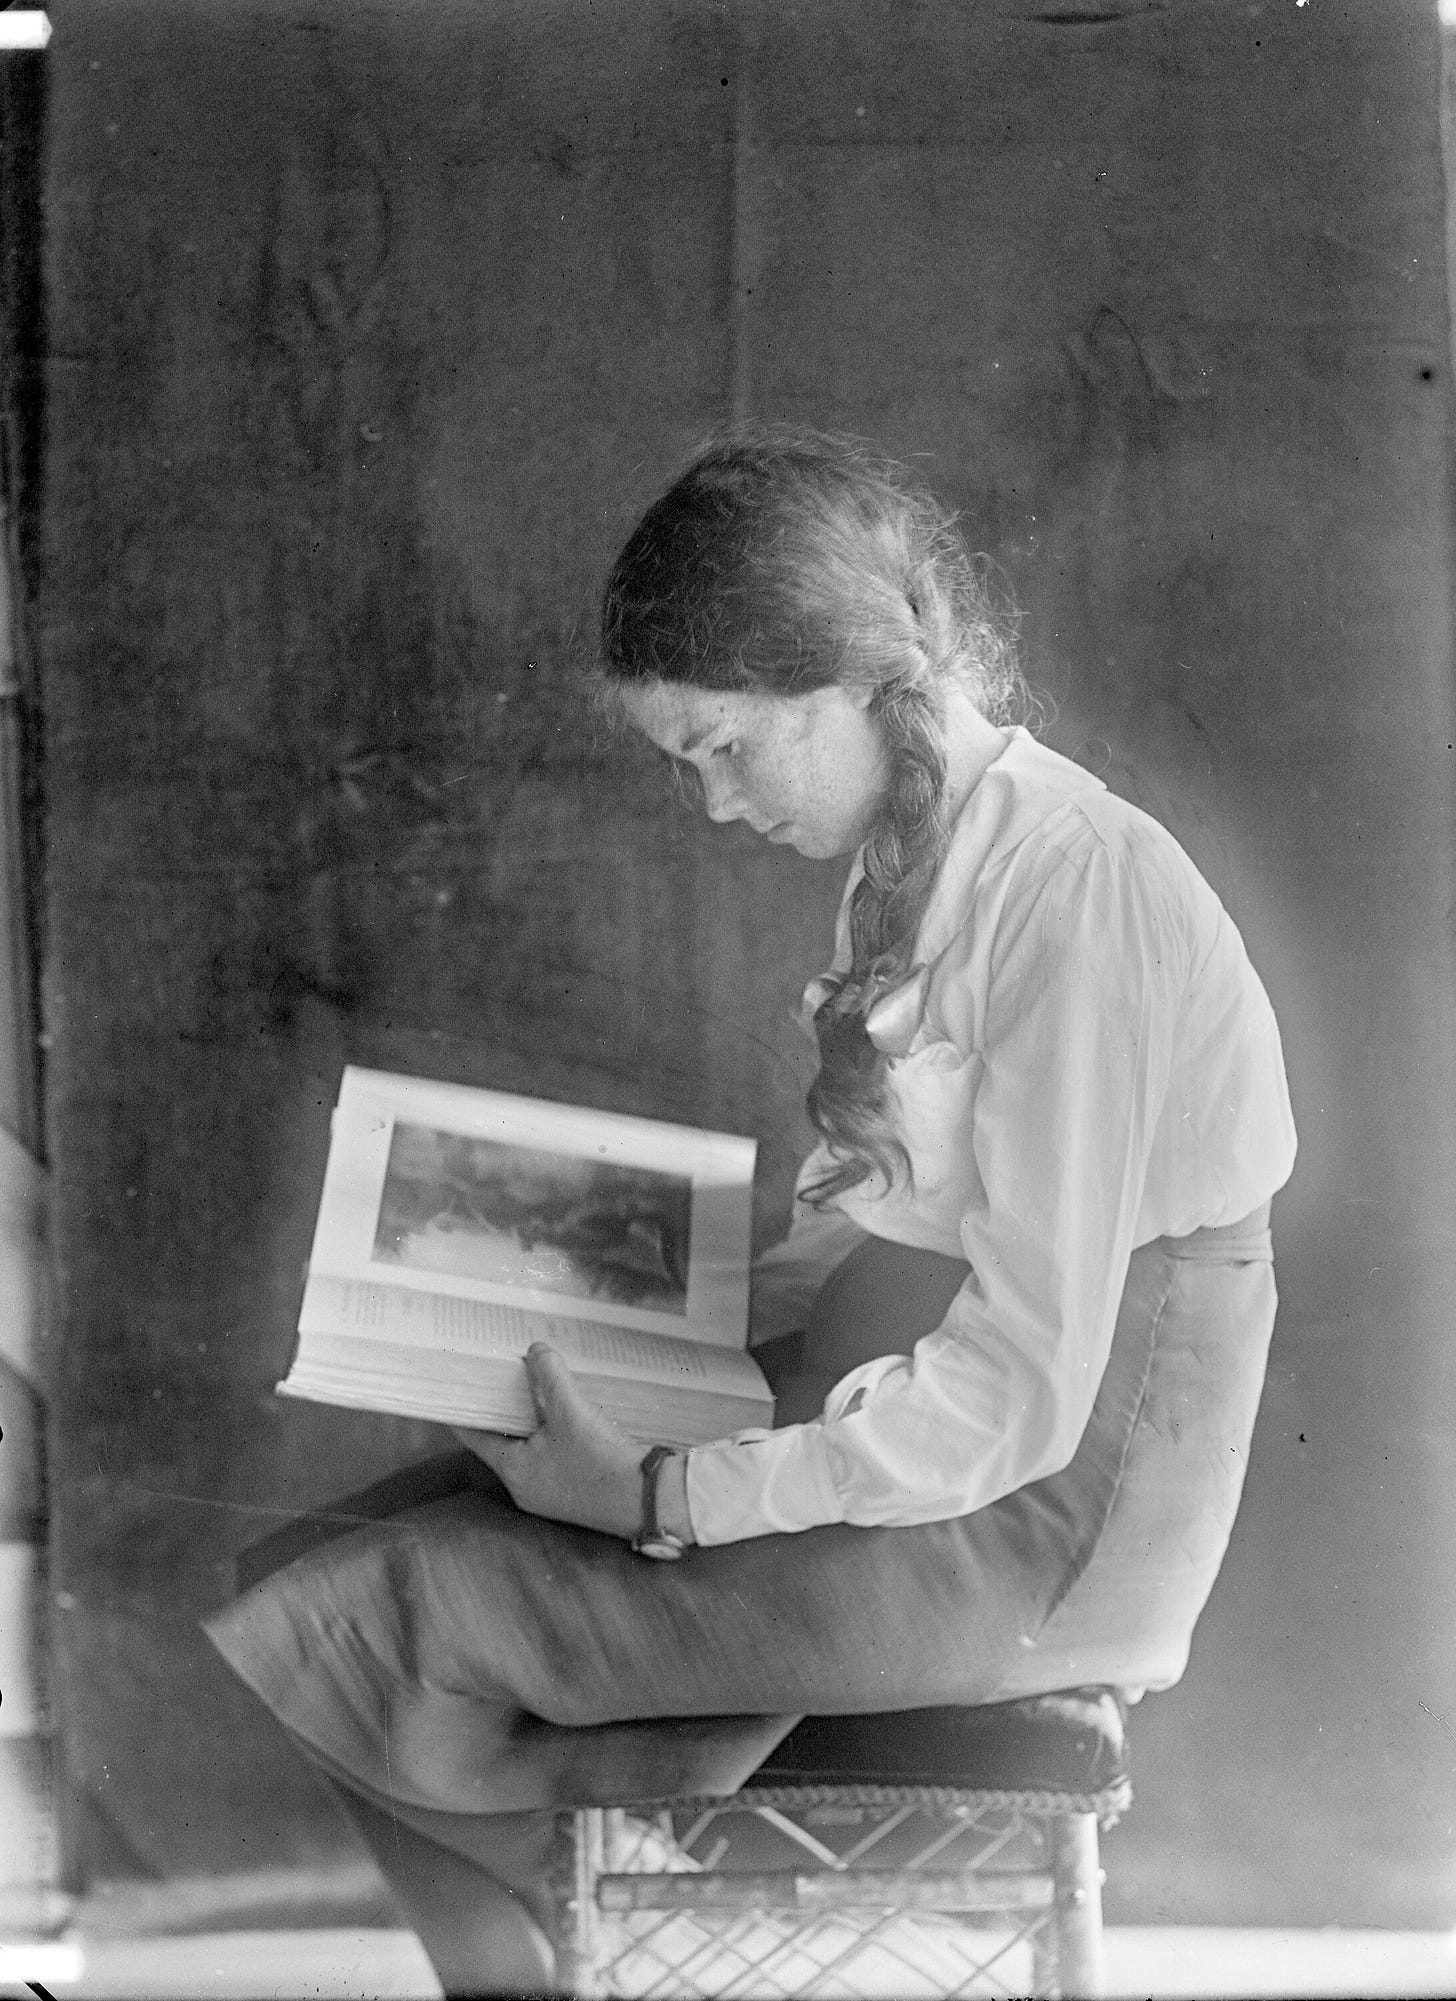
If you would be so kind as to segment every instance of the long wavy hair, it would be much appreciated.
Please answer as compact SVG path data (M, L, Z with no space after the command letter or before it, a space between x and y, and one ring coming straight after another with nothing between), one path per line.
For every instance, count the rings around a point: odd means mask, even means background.
M918 928L947 849L945 695L955 681L993 723L1014 721L1023 703L1012 609L997 596L988 562L970 555L950 513L903 470L851 439L754 425L712 439L642 519L615 562L602 599L600 670L610 685L662 681L714 692L745 691L793 698L835 684L871 691L868 711L883 732L890 775L849 908L850 965L830 979L813 1021L821 1060L806 1106L834 1164L805 1194L820 1203L880 1172L888 1183L910 1166L884 1109L885 1058L866 1033L865 1017L879 994L911 974Z

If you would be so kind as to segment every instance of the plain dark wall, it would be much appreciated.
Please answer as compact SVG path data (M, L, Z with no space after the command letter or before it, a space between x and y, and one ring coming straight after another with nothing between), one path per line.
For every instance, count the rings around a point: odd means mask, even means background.
M837 875L692 821L652 763L606 738L579 694L593 596L620 536L706 424L740 410L848 426L916 459L1015 579L1050 738L1164 816L1226 894L1281 1012L1304 1150L1276 1216L1283 1308L1242 1519L1185 1681L1135 1717L1136 1810L1108 1843L1111 1910L1123 1919L1450 1925L1453 1836L1452 1102L1448 394L1436 21L1426 5L1011 0L793 6L232 4L61 0L50 60L48 445L39 616L47 723L49 1138L58 1187L57 1610L73 1871L193 1872L336 1856L338 1824L194 1635L229 1549L433 1443L424 1428L279 1404L338 1068L352 1059L756 1132L763 1142L762 1235L782 1227L809 1060L788 1011L824 955Z

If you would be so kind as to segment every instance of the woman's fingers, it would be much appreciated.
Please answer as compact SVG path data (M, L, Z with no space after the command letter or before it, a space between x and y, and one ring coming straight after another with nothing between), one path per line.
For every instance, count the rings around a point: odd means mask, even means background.
M527 1352L524 1366L540 1423L527 1438L511 1438L495 1433L457 1429L456 1436L498 1476L518 1505L528 1511L629 1537L636 1528L640 1497L640 1447L592 1407L573 1381L564 1358L546 1343L535 1343Z
M544 1343L535 1343L526 1353L524 1364L538 1420L538 1429L523 1439L492 1431L454 1427L455 1437L504 1478L508 1467L520 1462L524 1449L543 1432L553 1436L569 1429L587 1409L571 1381L569 1370L561 1354Z

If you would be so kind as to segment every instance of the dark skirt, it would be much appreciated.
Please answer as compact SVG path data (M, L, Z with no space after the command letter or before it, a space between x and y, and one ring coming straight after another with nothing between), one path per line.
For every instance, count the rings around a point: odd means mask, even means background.
M1276 1302L1266 1210L1238 1227L1149 1244L1133 1254L1109 1361L1082 1442L1068 1467L968 1516L933 1524L877 1530L841 1525L692 1551L678 1564L646 1563L616 1539L523 1515L473 1456L456 1452L388 1480L259 1548L251 1588L206 1624L215 1646L323 1770L463 1853L473 1853L472 1820L569 1804L641 1802L735 1789L801 1716L990 1701L1099 1680L1135 1693L1177 1680L1235 1518Z

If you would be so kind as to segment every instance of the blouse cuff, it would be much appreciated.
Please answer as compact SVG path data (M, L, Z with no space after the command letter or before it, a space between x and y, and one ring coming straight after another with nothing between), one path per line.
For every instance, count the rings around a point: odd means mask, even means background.
M686 1490L694 1541L707 1546L773 1533L792 1533L844 1519L844 1504L830 1473L821 1427L817 1422L786 1427L778 1431L746 1431L729 1440L691 1449L687 1459Z

